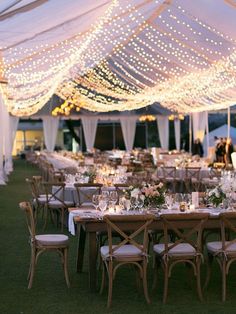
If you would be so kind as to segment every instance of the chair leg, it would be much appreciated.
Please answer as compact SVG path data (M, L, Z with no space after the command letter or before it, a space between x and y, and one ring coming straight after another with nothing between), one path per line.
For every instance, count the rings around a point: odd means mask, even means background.
M167 299L168 287L169 274L169 270L168 265L165 265L164 268L164 286L163 299L163 303L165 304Z
M100 294L102 294L105 286L105 271L106 271L104 262L102 262L102 278L100 290Z
M226 261L227 260L223 259L222 264L222 301L225 302L226 298Z
M63 263L64 273L66 282L68 289L70 286L70 284L68 272L68 248L64 248L66 249L63 249Z
M148 304L150 304L150 299L148 294L147 279L147 261L144 261L143 264L143 286L145 298Z
M201 261L199 261L201 260L197 261L196 265L197 273L196 277L197 281L197 290L200 301L203 302L203 298L201 284L201 280L200 265Z
M157 281L157 277L158 271L159 261L155 255L154 253L154 266L153 264L154 273L152 286L152 290L154 290L156 287Z
M213 260L213 256L209 253L208 252L207 263L207 274L205 282L203 289L206 289L209 283L211 275L212 264Z
M109 261L108 264L108 272L109 282L108 295L107 308L110 308L112 299L113 282L113 265L112 261Z
M31 289L32 285L35 272L36 260L35 252L32 250L31 254L31 258L30 269L29 276L28 276L29 278L28 289Z

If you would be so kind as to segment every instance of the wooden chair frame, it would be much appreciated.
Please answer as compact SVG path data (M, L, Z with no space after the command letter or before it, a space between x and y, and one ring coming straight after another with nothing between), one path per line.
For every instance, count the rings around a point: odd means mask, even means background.
M39 244L36 239L35 221L34 218L32 208L29 202L20 202L19 207L25 212L27 225L29 232L30 236L31 256L30 265L28 275L28 288L29 290L32 286L36 266L39 256L46 251L56 251L61 257L62 262L63 266L64 274L67 286L70 287L70 285L68 273L68 249L69 245L68 244L46 245Z
M103 217L107 225L108 239L109 252L107 257L103 258L103 264L102 279L100 293L102 293L104 288L105 282L105 270L107 273L109 282L108 293L107 307L109 308L111 305L112 297L113 281L116 275L116 273L119 267L126 264L130 264L136 266L139 271L140 276L143 282L143 287L144 293L147 303L150 303L148 292L147 283L147 273L148 251L148 229L154 218L154 215L126 215L107 215ZM140 250L141 254L133 256L126 255L122 256L117 256L116 251L120 248L126 245L126 244L130 244L136 247ZM114 247L113 242L113 234L114 232L120 236L121 240ZM126 224L128 223L133 231L125 232L122 228L122 224ZM141 244L134 239L143 233L143 240ZM132 228L132 223L136 224Z
M46 228L48 217L49 211L50 209L59 211L59 213L61 217L61 231L63 231L64 225L65 210L69 207L68 206L64 201L65 187L65 183L61 182L42 182L45 191L46 197L45 210L46 208L46 216L44 228ZM57 208L54 206L50 206L50 201L58 201L59 203ZM54 186L54 191L53 189Z
M195 191L199 191L200 187L200 173L201 167L186 167L185 170L185 176L184 180L186 189L189 193L190 191L190 184L191 186L191 190L194 189ZM195 181L193 180L194 178L195 180Z
M220 214L221 228L221 238L222 248L218 251L213 254L212 252L208 251L207 275L205 284L205 288L207 287L210 279L211 273L211 268L214 257L219 264L222 274L222 301L224 302L226 299L226 286L227 276L229 272L230 267L232 263L236 261L236 251L226 251L232 244L236 243L236 236L231 240L229 240L229 233L232 232L236 235L236 212L225 212Z
M92 196L92 195L97 194L100 194L103 185L98 183L75 183L74 186L76 188L79 204L79 206L83 206L83 203L90 202L88 203L92 203ZM91 193L86 193L86 188L94 188L93 194L91 195ZM82 196L85 200L86 201L82 201ZM85 187L85 191L84 189Z
M199 298L202 302L203 299L201 286L200 269L201 261L203 260L202 245L202 233L204 225L208 219L209 215L208 213L188 213L184 214L165 214L161 215L161 219L163 223L164 239L164 249L162 253L158 255L155 251L156 263L156 269L154 277L153 287L155 287L157 278L157 270L159 265L162 265L164 272L164 282L163 303L166 303L168 290L168 281L171 274L173 268L176 264L183 263L192 266L195 275L197 280L197 290ZM177 254L171 254L170 250L174 248L181 243L189 244L195 250L196 254L183 254L185 253ZM178 223L181 219L181 226L185 221L186 228L181 227L181 228L178 227ZM170 232L176 236L171 238L175 240L173 240L170 244L169 237ZM191 238L196 234L196 239L195 241Z

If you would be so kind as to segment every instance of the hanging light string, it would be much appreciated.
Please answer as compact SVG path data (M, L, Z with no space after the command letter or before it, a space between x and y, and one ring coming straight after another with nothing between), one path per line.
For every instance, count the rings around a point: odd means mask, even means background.
M29 115L38 111L50 98L55 92L68 103L64 107L78 108L82 107L92 111L133 110L158 102L168 109L180 112L188 112L221 109L233 104L236 100L235 86L236 88L236 54L235 47L236 41L228 35L198 19L171 0L161 1L142 1L137 6L114 0L92 31L79 34L70 39L51 45L43 45L37 46L34 53L33 48L28 48L24 46L12 48L4 52L4 72L9 83L4 90L4 95L10 112L15 115Z

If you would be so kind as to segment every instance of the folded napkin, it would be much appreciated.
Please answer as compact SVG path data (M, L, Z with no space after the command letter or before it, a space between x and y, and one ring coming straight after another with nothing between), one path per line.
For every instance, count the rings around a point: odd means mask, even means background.
M89 209L85 207L83 210L83 208L70 211L69 213L68 222L68 228L69 232L73 235L75 235L75 230L74 217L77 216L81 217L82 218L94 218L99 217L99 213L98 213L94 210L89 210Z
M81 210L74 210L69 212L68 222L68 226L69 232L73 235L75 235L75 230L74 217L76 216L80 216L81 212Z

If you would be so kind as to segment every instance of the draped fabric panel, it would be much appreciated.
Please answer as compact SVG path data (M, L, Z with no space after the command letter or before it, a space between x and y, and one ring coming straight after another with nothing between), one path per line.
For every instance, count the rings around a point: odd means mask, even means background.
M206 128L207 130L208 118L208 112L204 111L206 112L197 112L192 114L193 122L193 137L195 141L198 137L202 143L203 142L205 134Z
M17 129L18 125L19 119L18 117L11 116L8 114L7 113L7 117L8 123L7 121L8 126L8 130L9 130L6 135L5 156L5 163L4 168L5 172L7 175L11 172L13 171L12 152L14 142Z
M121 127L125 145L127 151L131 151L133 148L135 135L136 127L136 117L121 117L120 119Z
M179 151L180 149L180 137L181 123L179 119L175 119L174 122L175 138L176 149Z
M53 152L55 147L57 134L58 130L59 122L59 118L56 117L46 116L42 118L43 122L44 141L45 141L46 148L49 152Z
M4 166L4 141L5 143L4 136L4 119L2 118L2 120L0 124L0 185L5 185L5 181ZM2 98L0 93L0 117L5 117L4 116L4 112L6 109Z
M85 140L87 151L91 151L94 147L95 140L97 128L98 118L96 117L81 117L83 128Z
M169 121L168 116L157 116L157 123L159 135L161 146L162 149L167 150L169 149Z

